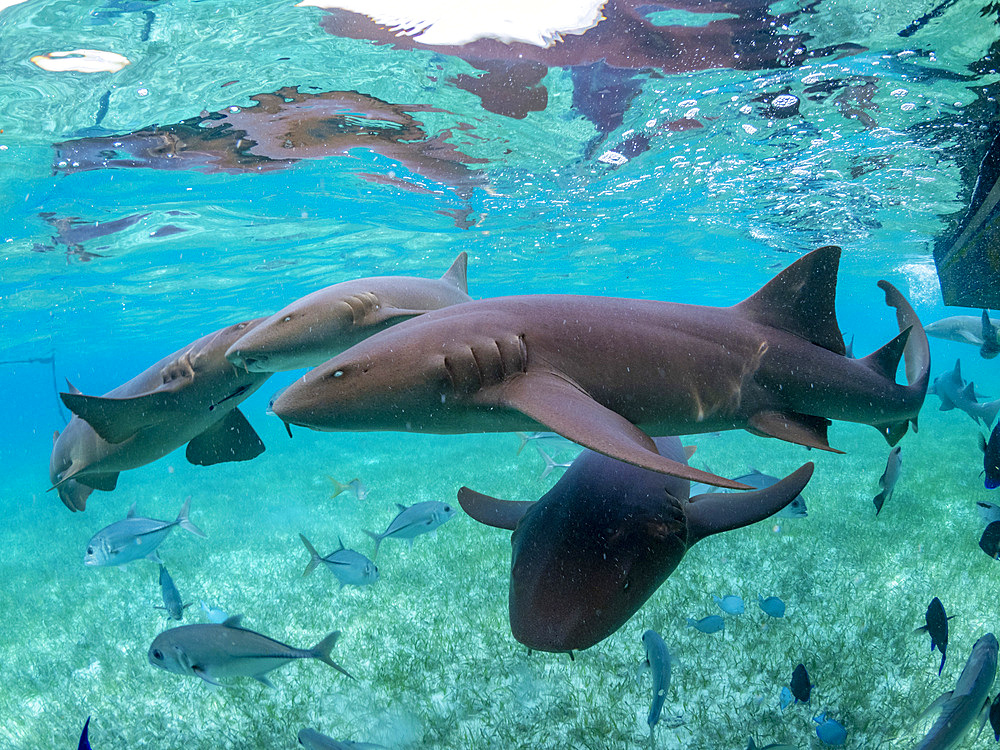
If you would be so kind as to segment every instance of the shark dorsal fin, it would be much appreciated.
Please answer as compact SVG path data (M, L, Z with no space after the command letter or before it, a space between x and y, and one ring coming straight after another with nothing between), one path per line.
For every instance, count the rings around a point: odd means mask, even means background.
M897 370L912 329L907 328L875 352L859 360L871 369L894 383Z
M75 395L82 395L81 391L72 384L67 377L66 381L68 392Z
M464 251L458 255L453 263L446 273L441 278L441 280L456 287L465 294L468 294L467 275L467 253Z
M841 250L836 246L825 246L807 254L782 271L754 294L734 307L751 321L786 331L840 355L845 355L846 350L835 312L836 281Z

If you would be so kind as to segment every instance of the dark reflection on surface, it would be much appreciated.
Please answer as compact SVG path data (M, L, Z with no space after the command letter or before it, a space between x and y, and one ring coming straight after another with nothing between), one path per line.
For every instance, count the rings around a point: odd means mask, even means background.
M250 97L256 104L246 107L230 107L218 113L207 113L172 124L148 127L122 135L78 138L55 144L55 172L70 173L97 169L137 167L166 170L195 170L207 173L250 173L284 169L301 160L349 154L356 149L364 149L405 167L411 175L389 169L382 173L356 172L360 178L419 192L439 192L444 185L466 199L476 187L488 184L482 172L467 165L486 161L469 157L447 142L452 133L447 129L432 138L411 112L442 112L422 105L393 104L353 92L302 93L295 87L284 87L273 93L264 93Z
M624 112L641 87L638 75L656 71L674 73L723 68L750 70L795 67L814 57L856 53L862 48L850 43L810 50L807 45L809 34L783 31L802 11L773 15L766 0L730 0L706 3L699 0L610 0L602 7L603 20L582 34L567 33L547 48L521 42L506 43L490 37L459 45L429 45L360 14L334 9L320 22L329 33L342 37L371 40L401 49L429 50L463 59L484 74L478 76L459 74L448 82L477 96L486 110L518 119L546 108L549 93L541 81L550 68L568 68L574 84L573 106L595 125L601 138L621 125ZM659 25L655 13L681 10L685 26L672 17L669 25ZM818 2L810 4L808 12L813 12Z

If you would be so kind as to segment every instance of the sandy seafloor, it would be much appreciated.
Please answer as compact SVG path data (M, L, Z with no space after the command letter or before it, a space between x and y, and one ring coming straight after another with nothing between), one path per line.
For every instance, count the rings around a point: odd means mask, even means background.
M188 465L180 452L123 476L115 493L94 492L85 514L70 514L41 484L38 467L6 466L6 522L0 526L0 609L3 613L0 748L74 748L83 719L90 715L93 748L291 748L302 726L312 726L332 736L405 748L625 748L650 746L646 724L652 686L634 679L644 629L659 630L677 661L655 747L745 749L748 739L820 748L812 718L824 710L847 726L847 748L905 748L917 743L914 717L940 693L952 688L976 638L995 627L996 564L976 547L982 528L974 502L993 499L977 477L982 464L972 421L961 412L938 412L938 398L929 395L917 433L903 439L903 478L878 519L871 501L889 449L872 428L837 423L830 441L847 455L825 454L739 432L686 439L699 447L693 463L733 477L752 467L782 475L811 459L818 469L805 493L809 517L768 522L707 539L694 547L668 581L618 633L571 660L565 655L529 653L511 637L507 621L509 534L478 525L461 513L413 546L387 539L377 559L382 579L368 588L340 588L326 569L302 578L308 556L297 535L304 532L324 555L336 549L338 539L370 556L373 544L361 530L385 528L396 505L432 499L453 502L460 484L510 499L537 499L555 479L539 480L544 461L530 447L518 457L515 435L318 434L299 429L289 441L277 421L248 408L269 449L253 462L201 468ZM190 608L184 622L203 621L198 600L244 615L244 625L296 646L309 647L334 628L343 632L332 657L358 678L352 682L318 661L294 662L270 674L275 690L247 678L223 689L150 667L145 656L151 640L169 624L161 610L156 564L142 560L121 568L92 569L81 564L85 543L96 530L122 517L133 501L141 514L172 521L186 495L192 495L192 520L209 534L206 540L175 529L159 550ZM947 662L940 678L927 635L914 633L932 596L940 596L952 619ZM686 617L719 613L711 594L740 594L748 602L744 616L726 616L726 632L706 635L685 627ZM815 684L810 703L779 710L777 695L801 660ZM329 477L362 479L369 491L364 504L346 493L332 499ZM769 619L755 605L757 594L781 596L788 605L785 619ZM975 350L947 344L949 354L936 358L935 374L954 349L971 361Z

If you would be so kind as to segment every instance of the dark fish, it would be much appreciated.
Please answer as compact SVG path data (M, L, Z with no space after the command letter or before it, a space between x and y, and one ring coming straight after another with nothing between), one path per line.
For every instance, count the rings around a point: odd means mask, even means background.
M991 557L995 559L1000 559L1000 521L996 521L989 524L984 531L980 540L979 545L982 550Z
M988 441L979 433L980 447L984 455L985 489L996 489L1000 484L1000 422L992 431Z
M89 740L89 725L90 717L88 716L81 734L78 747L78 750L92 750Z
M803 664L799 663L794 669L790 685L791 691L797 702L808 702L810 698L811 692L813 686L810 682L808 674Z
M1000 693L998 693L991 706L989 712L989 719L991 727L994 732L996 741L1000 741Z
M946 616L945 610L939 598L934 597L928 607L925 615L926 625L919 628L914 632L927 632L931 638L931 650L938 649L942 655L939 671L940 676L945 662L948 639L948 621L951 617Z
M981 502L982 501L976 503L982 522L987 525L995 521L1000 521L1000 506L991 503Z

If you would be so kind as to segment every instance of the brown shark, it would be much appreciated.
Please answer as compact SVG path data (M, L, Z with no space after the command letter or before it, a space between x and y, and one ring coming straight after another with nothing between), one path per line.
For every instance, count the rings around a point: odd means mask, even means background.
M690 482L644 469L586 450L578 456L553 488L535 503L498 500L463 487L458 494L459 503L470 516L484 524L513 531L509 602L510 627L515 638L533 650L564 652L589 648L618 630L664 582L694 543L712 534L739 528L766 518L788 505L810 480L814 466L809 462L788 477L765 489L736 495L713 493L689 498ZM684 464L686 455L677 437L657 437L654 442L661 455Z
M467 285L467 253L461 252L441 279L398 276L371 277L343 282L319 290L297 300L263 321L238 339L225 354L236 366L259 372L273 372L316 366L373 334L403 320L451 305L470 301Z
M673 435L740 429L830 451L826 429L833 419L871 424L894 446L916 419L926 393L930 361L927 338L910 304L889 282L879 281L888 305L895 308L900 335L864 359L847 359L834 308L840 248L824 247L803 256L742 303L726 308L627 299L554 295L520 296L475 301L435 311L374 335L300 378L273 400L272 411L287 423L319 430L387 430L440 433L550 430L595 451L652 470L730 488L750 488L660 456L648 434ZM908 386L894 382L900 358L905 354Z
M74 388L60 397L75 415L62 433L56 433L50 464L50 478L64 503L72 510L84 510L92 489L111 491L116 487L119 473L154 461L187 443L186 459L198 465L253 459L265 449L259 437L237 406L261 386L271 373L256 373L234 367L223 355L232 343L264 319L260 318L232 325L203 337L163 359L124 384L100 397L84 395Z

